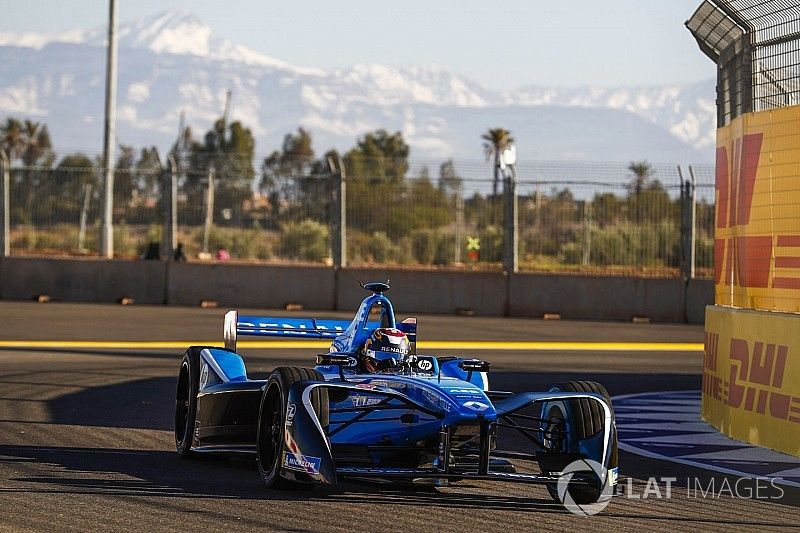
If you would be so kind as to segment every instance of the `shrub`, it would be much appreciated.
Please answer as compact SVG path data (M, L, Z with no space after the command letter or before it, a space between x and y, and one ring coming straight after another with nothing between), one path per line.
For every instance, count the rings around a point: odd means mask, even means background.
M273 257L275 238L267 231L245 228L219 227L213 226L209 234L209 252L213 256L219 249L225 249L230 253L232 258L239 259L269 259ZM184 244L186 256L194 257L202 251L204 230L201 226L188 233L179 232L178 242ZM151 227L151 235L155 235Z
M433 264L437 251L437 233L433 230L423 229L412 232L411 239L412 254L415 260L421 264Z
M680 259L680 238L678 230L675 225L667 222L646 226L631 224L624 224L602 228L593 227L591 233L591 249L590 264L599 265L672 266L676 266ZM565 262L572 262L567 260L572 251L563 252ZM582 250L581 242L576 244L577 248Z
M453 262L455 246L454 237L452 234L430 229L423 229L412 232L411 237L411 249L413 257L418 263L428 265L434 264L439 265L445 265Z
M503 247L503 232L502 228L495 226L489 226L479 233L480 243L480 260L483 262L498 262L502 261Z
M280 240L280 253L284 257L309 261L323 261L328 255L328 227L312 220L307 219L300 222L292 222L283 225Z
M702 268L713 268L714 264L714 238L703 238L701 237L696 239L696 256L695 258L697 267Z
M407 247L408 239L396 241L390 239L386 233L380 231L369 234L353 231L349 231L348 236L348 258L352 261L362 263L403 263L408 262L409 254L413 253Z
M584 248L579 242L570 242L563 245L559 254L561 262L568 264L573 264L575 265L582 264Z

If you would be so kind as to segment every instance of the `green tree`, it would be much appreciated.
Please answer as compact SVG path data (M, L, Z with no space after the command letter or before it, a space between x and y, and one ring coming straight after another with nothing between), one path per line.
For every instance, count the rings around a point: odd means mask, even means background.
M50 167L54 162L55 156L52 150L52 142L46 125L28 120L25 120L23 127L23 140L24 146L20 156L24 165L30 167L37 166Z
M502 128L491 128L481 136L483 142L484 153L487 159L493 159L494 165L493 196L497 198L498 190L498 186L500 179L501 159L503 151L512 145L514 141L510 131Z
M65 156L61 159L53 172L46 194L39 195L30 210L21 214L20 220L26 223L42 224L46 225L64 222L74 224L78 222L85 197L87 188L91 187L89 194L97 190L97 165L85 154L77 153Z
M624 221L625 217L625 201L616 196L614 193L608 192L606 193L596 193L592 201L592 209L593 219L600 227L604 227L616 224Z
M457 173L453 160L450 159L441 164L439 174L439 181L438 183L440 190L446 194L460 194L463 188L463 180Z
M26 191L24 207L26 212L30 212L32 208L36 194L42 185L46 186L53 176L47 170L52 167L55 159L47 126L41 123L26 120L21 125L22 131L21 146L19 155L25 168L22 172L22 187Z
M267 195L287 201L292 201L296 200L300 191L299 180L304 176L308 176L311 172L311 168L314 161L314 153L311 134L302 128L298 128L297 135L290 133L285 136L281 150L276 150L264 159L261 168L260 189Z
M0 147L11 160L19 159L24 151L25 147L25 137L22 122L9 116L4 123L0 126Z
M398 183L403 180L409 168L408 159L410 150L400 131L390 134L385 130L381 129L368 133L358 140L356 146L345 154L344 159L348 177L357 178L367 178L372 181Z
M81 198L81 190L83 186L89 184L95 187L98 185L96 167L92 160L84 154L80 153L75 153L63 157L58 164L55 170L59 177L58 182L60 186L59 191L62 197L66 200Z
M255 176L253 161L255 143L251 130L238 121L228 124L224 118L219 118L205 135L202 142L189 141L189 164L191 171L186 174L184 187L191 205L203 205L208 171L213 165L216 175L216 196L215 205L219 207L219 211L230 215L225 218L235 224L241 224L243 216L244 202L250 194L250 187ZM198 223L203 209L198 209L192 218L192 223ZM191 131L183 133L191 139Z
M347 194L348 224L367 233L383 232L390 238L395 239L408 232L415 223L411 218L405 177L409 167L408 163L409 149L400 132L390 134L384 130L377 130L366 134L356 142L356 146L347 152L344 157L344 162L348 179Z
M114 196L115 208L122 208L134 199L134 191L137 190L135 183L135 178L136 150L131 146L121 145L119 155L115 166L114 177Z
M281 150L274 151L262 162L260 185L261 192L269 198L270 211L272 215L267 224L271 227L277 227L285 220L299 221L305 219L327 222L330 199L330 183L331 173L328 160L339 161L339 154L334 150L327 151L320 159L315 159L311 133L303 128L298 128L296 134L290 133L285 136Z
M652 166L647 161L643 160L641 161L634 161L629 164L627 168L634 176L629 186L629 192L637 196L644 190L648 180L653 174Z
M142 194L144 203L150 203L154 204L160 197L162 169L162 163L157 146L146 147L141 149L136 165L137 187Z

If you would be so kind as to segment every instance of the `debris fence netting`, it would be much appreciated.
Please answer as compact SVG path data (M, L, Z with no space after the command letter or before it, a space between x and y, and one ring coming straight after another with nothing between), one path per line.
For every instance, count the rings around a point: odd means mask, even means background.
M350 265L446 266L481 269L501 269L506 231L506 183L511 169L496 169L491 161L444 161L405 164L402 173L339 176L332 173L309 173L279 177L219 175L204 169L176 171L176 236L188 260L227 260L292 264L332 264L340 209L336 193L344 180L344 255ZM712 165L520 161L515 167L519 269L533 271L678 275L684 232L693 233L695 270L698 276L709 276L713 266L714 173ZM10 238L12 255L97 256L100 251L104 174L98 166L46 168L10 165ZM116 257L152 258L163 238L170 179L168 173L156 168L116 170L115 177L113 220L114 249ZM693 231L682 222L685 209L693 209Z

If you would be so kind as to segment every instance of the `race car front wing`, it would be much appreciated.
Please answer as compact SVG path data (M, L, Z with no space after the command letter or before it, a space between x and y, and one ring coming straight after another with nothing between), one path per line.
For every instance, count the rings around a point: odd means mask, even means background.
M300 381L289 388L288 403L294 405L292 418L285 421L285 436L286 450L281 469L281 476L298 481L335 485L338 477L389 479L490 480L520 483L546 484L558 482L560 469L550 469L549 473L534 474L491 470L492 460L501 457L536 459L538 455L492 450L492 425L504 420L510 421L517 412L533 404L584 399L598 402L604 414L603 430L592 439L599 440L595 457L591 457L603 466L600 483L605 483L611 460L611 440L613 436L613 412L603 397L594 393L532 392L511 395L495 402L497 421L479 420L480 431L477 444L477 462L467 466L454 464L451 455L451 429L443 424L440 432L439 457L432 468L397 468L366 466L336 466L330 441L313 408L311 394L315 389L325 388L330 391L365 392L365 387L372 394L396 400L410 408L441 419L445 419L445 412L429 405L422 404L393 389L350 382L330 382ZM572 478L572 484L597 484L598 478L577 473ZM563 453L557 464L563 464L582 457L579 453Z

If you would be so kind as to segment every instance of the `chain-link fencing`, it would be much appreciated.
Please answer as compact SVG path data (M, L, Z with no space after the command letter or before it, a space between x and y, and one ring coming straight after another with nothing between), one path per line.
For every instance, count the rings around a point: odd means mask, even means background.
M448 161L405 164L400 174L373 175L314 169L288 176L243 176L212 170L175 170L176 239L178 259L243 261L298 264L335 264L340 239L349 265L431 266L482 269L502 269L509 221L504 217L505 169L495 169L492 161ZM686 242L694 242L693 262L697 276L709 276L713 267L714 175L713 165L684 166L629 163L523 162L516 164L517 226L519 269L525 271L679 275ZM10 247L12 255L98 255L102 216L102 170L91 165L53 168L10 166ZM114 245L116 257L153 259L165 256L164 229L169 220L170 171L150 167L119 170L115 172ZM336 238L341 211L345 219L342 239ZM345 204L340 207L337 192L343 191ZM686 228L686 220L693 221L693 229Z

